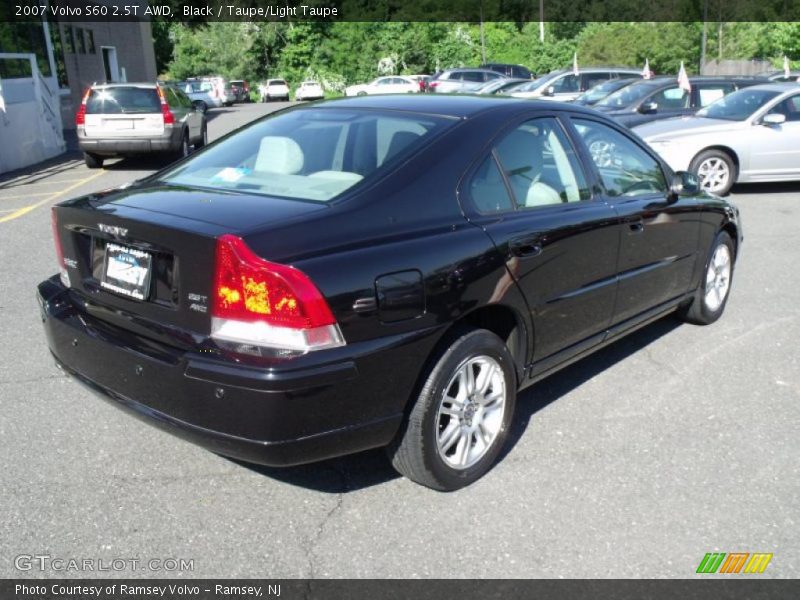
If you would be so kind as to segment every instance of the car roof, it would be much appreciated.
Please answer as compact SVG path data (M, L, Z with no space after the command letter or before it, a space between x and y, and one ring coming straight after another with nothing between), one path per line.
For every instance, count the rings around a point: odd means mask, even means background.
M611 71L620 72L641 73L641 69L629 67L613 66L593 66L589 67L579 67L579 74L596 72ZM572 72L574 68L564 68L549 72L544 75L553 75Z
M757 90L774 91L782 93L792 91L800 91L800 86L795 82L769 82L748 87L747 90Z
M387 95L361 96L334 99L321 104L316 104L314 108L342 108L377 109L418 113L463 119L469 118L489 110L497 110L510 114L526 112L537 109L551 111L556 107L565 110L596 115L596 112L571 104L506 97L448 94L391 94Z
M441 71L442 73L447 72L486 72L496 74L497 72L487 68L478 68L480 67L472 68L465 67L463 68L456 68L444 69Z
M91 86L93 89L102 88L111 88L130 87L149 88L154 89L159 86L169 86L175 84L172 82L127 82L125 83L96 83Z

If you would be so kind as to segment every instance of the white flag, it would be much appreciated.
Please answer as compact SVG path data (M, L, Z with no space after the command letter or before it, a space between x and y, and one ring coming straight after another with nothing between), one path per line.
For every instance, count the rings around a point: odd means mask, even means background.
M643 69L642 74L643 79L647 80L651 78L651 73L649 65L649 60L646 58L645 64Z
M2 89L2 82L0 79L0 111L4 113L6 113L6 108L3 94Z
M579 76L579 70L577 57L577 53L575 51L573 61L573 73L575 76Z
M788 56L785 55L784 58L783 66L784 72L784 76L787 80L790 79L791 75L790 63L789 62Z
M677 79L679 87L689 93L691 92L691 85L686 71L682 60L680 67Z

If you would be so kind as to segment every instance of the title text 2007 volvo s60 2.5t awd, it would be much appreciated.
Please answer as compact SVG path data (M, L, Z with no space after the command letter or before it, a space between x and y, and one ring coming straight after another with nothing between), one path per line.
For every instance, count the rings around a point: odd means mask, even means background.
M518 391L570 362L671 311L694 323L712 323L723 313L742 236L736 207L701 191L693 175L673 172L640 140L598 113L566 105L511 99L406 95L347 99L291 109L264 118L167 169L127 187L84 196L56 205L52 214L60 273L39 285L38 292L49 348L63 369L113 403L154 424L223 455L267 465L291 465L385 446L395 467L410 479L435 489L452 490L473 482L492 467L507 437Z

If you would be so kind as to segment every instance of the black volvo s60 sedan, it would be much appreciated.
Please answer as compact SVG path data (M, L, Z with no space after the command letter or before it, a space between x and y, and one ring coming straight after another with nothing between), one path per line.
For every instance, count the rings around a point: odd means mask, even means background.
M109 401L158 426L224 455L268 465L291 465L385 446L395 467L410 479L435 489L452 490L471 483L491 468L507 437L518 391L569 363L672 311L699 325L714 322L724 310L742 237L737 209L727 201L701 192L693 175L672 172L643 142L601 114L565 104L478 97L404 95L345 99L286 110L260 120L176 164L126 188L76 198L54 207L52 218L60 273L39 285L38 294L49 347L61 367Z

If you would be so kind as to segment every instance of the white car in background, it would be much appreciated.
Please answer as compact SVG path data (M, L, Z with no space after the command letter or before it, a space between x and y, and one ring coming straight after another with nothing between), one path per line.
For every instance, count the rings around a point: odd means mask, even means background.
M298 101L315 100L324 98L324 91L321 85L315 81L305 81L300 84L295 93L295 100Z
M355 96L385 94L410 93L415 93L419 92L419 83L408 77L402 76L387 76L380 77L367 84L356 85L345 88L345 96Z
M278 99L288 101L290 94L287 82L283 79L269 79L266 83L259 86L259 93L261 102L267 102Z
M753 86L732 93L714 102L691 117L681 117L656 121L632 128L634 132L658 152L674 171L689 171L697 175L703 189L715 194L725 195L735 183L790 181L800 180L800 87L795 83L773 83Z

